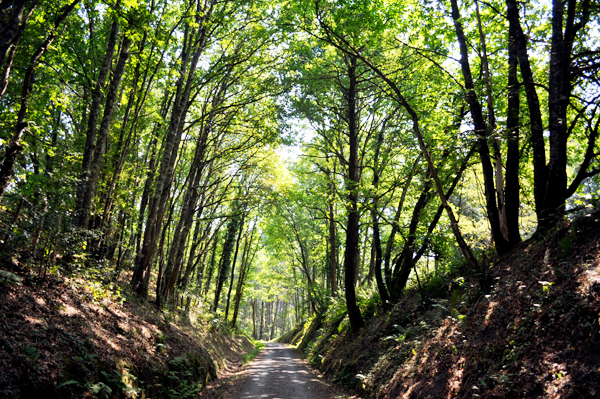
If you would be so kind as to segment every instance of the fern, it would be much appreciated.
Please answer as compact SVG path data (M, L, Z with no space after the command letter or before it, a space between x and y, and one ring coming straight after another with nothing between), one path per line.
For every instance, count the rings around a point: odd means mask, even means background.
M0 270L0 277L6 281L17 285L21 285L22 283L22 279L14 273L2 270Z

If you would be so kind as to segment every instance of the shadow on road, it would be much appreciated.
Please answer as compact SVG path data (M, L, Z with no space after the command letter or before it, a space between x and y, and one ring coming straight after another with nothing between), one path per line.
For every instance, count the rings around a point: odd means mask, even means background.
M306 365L301 362L298 355L292 350L281 344L267 343L263 352L250 366L248 370L249 377L241 390L239 399L328 399L337 397L326 384L321 381L310 372Z

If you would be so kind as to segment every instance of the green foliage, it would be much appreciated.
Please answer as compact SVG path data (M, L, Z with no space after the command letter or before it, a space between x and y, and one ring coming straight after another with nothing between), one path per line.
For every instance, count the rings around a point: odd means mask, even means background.
M380 295L377 289L374 285L368 285L360 287L357 293L357 301L359 306L361 310L362 315L367 319L374 317L380 314L382 310L382 305Z
M36 347L30 346L23 346L22 349L23 354L33 362L34 361L39 357L39 352Z
M161 317L167 325L189 310L193 322L225 335L233 334L231 310L239 283L237 329L249 334L261 329L278 334L303 323L305 335L312 324L337 325L325 334L343 334L348 328L343 288L345 228L350 209L349 194L357 193L361 225L357 274L357 301L363 318L375 318L394 303L381 303L387 289L395 300L418 285L424 298L444 300L444 311L463 321L466 282L479 277L465 267L433 184L433 170L447 192L464 160L465 169L448 199L465 240L481 259L492 246L480 158L465 159L480 134L474 130L457 53L456 33L447 3L423 1L209 1L201 12L190 1L82 1L60 26L53 25L68 1L38 2L15 44L11 67L5 62L0 69L10 73L0 112L0 144L5 150L13 137L21 106L29 64L36 49L51 32L57 36L33 67L35 80L24 111L27 128L19 140L20 152L0 209L0 236L4 260L17 259L15 269L0 270L1 283L21 284L18 268L25 267L42 282L48 275L68 275L93 303L125 300L121 285L141 264L142 254L149 254L144 284L161 291L171 272L176 282ZM597 65L589 54L597 54L596 8L591 8L573 42L573 90L562 126L568 127L564 188L579 176L585 177L565 207L570 215L582 215L597 207L600 196L597 148L598 117L596 106ZM479 4L490 75L486 80L475 7L460 4L478 104L485 108L488 91L497 122L486 134L498 158L496 179L506 172L510 133L507 124L508 24L501 12L506 3ZM530 2L520 17L527 30L527 44L544 126L550 126L549 94L540 87L559 87L549 80L548 47L552 44L551 14L546 3ZM524 84L519 86L519 219L523 239L531 236L537 225L529 97ZM104 83L98 81L113 23L119 23L113 57L107 60L108 70L114 71L124 37L134 41L111 119L102 122L112 72ZM99 181L91 202L90 228L79 228L79 193L87 178L82 169L89 145L99 150ZM350 63L356 61L356 123L360 184L349 184ZM173 397L193 396L198 388L175 362L169 386ZM116 395L116 385L105 381L79 387L98 397ZM560 239L560 258L569 255L579 237L571 229ZM381 249L383 288L380 292L373 278L377 249ZM417 122L434 167L427 165L415 135ZM161 193L157 188L163 163L171 175ZM189 76L189 98L175 105L184 90L178 80ZM392 281L406 264L408 276L397 291ZM108 125L106 142L97 142L91 131ZM244 256L244 240L256 231L256 237ZM183 54L192 44L200 45L196 56ZM167 141L173 131L183 133L180 140ZM166 344L157 336L157 350L166 351ZM100 110L97 121L91 117L93 104ZM375 248L375 223L382 248ZM582 17L584 3L578 4L576 18ZM405 261L404 255L415 256L415 265ZM287 158L280 144L291 144ZM149 209L157 203L164 205L156 213ZM550 284L542 286L543 294L551 292ZM231 312L225 317L226 295ZM182 259L171 259L182 248ZM525 80L519 61L519 81ZM508 190L500 187L495 200Z
M260 352L265 346L264 342L258 341L254 341L253 344L254 344L254 348L248 353L244 355L243 354L242 361L243 364L247 364L253 360Z
M415 335L417 328L413 326L409 326L405 328L399 325L393 325L393 327L399 332L385 337L384 340L393 340L398 342L402 342L410 338Z
M22 285L22 279L14 273L2 270L0 270L0 275L1 281L12 284L18 285Z

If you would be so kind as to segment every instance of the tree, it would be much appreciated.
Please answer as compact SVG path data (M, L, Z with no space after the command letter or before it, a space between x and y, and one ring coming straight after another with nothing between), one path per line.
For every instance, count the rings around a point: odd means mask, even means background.
M27 113L35 76L35 70L40 60L57 37L59 33L59 28L64 21L75 8L81 0L76 0L63 8L55 18L54 24L50 26L49 34L45 38L37 47L30 59L22 85L19 110L16 122L13 129L13 134L7 147L0 168L0 198L2 198L12 177L14 165L18 156L22 149L21 143L21 139L29 124L25 119ZM12 44L16 47L14 42L18 33L14 33L15 26L19 23L22 18L23 8L23 2L17 2L4 33L3 43L0 44L0 54L4 54ZM6 71L10 71L10 66L6 65ZM5 46L7 49L3 50Z

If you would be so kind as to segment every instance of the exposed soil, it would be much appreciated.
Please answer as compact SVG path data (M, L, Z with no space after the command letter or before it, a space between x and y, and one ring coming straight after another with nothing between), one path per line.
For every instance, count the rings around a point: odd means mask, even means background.
M316 342L309 357L318 365L326 377L346 384L362 392L365 397L390 398L600 398L600 213L582 219L544 238L537 237L521 245L491 268L493 286L488 293L480 292L477 281L451 279L437 291L429 291L423 297L417 292L410 293L390 311L371 318L363 331L357 337L346 333L337 334L336 326L326 325L320 332L325 339Z
M123 397L134 392L151 391L153 397L167 396L169 391L186 389L189 394L217 377L217 369L224 370L234 368L241 355L253 347L246 338L221 336L219 332L208 333L209 328L195 328L186 323L175 323L150 304L140 304L133 297L122 303L120 296L82 279L74 279L50 276L42 280L24 270L20 274L24 284L19 286L5 282L0 283L0 398L32 397L41 398L60 398L90 396Z

